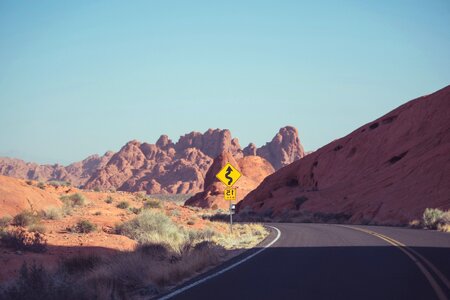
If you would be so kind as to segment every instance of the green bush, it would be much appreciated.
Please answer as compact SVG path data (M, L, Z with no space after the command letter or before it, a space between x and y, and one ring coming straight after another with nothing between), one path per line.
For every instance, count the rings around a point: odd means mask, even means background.
M145 210L133 219L122 224L116 226L116 232L129 237L137 241L141 244L150 243L161 243L170 245L175 250L179 250L181 245L186 241L186 233L183 229L179 227L168 217L165 214L158 211Z
M127 209L129 206L129 202L125 201L122 201L118 203L116 207L122 209Z
M37 187L41 189L45 189L45 187L46 187L44 182L39 182L37 185Z
M425 227L431 229L436 229L439 221L442 216L443 212L440 210L438 209L428 208L424 211L423 216L423 222Z
M32 211L24 211L14 216L13 220L13 224L16 226L20 226L24 227L38 222L39 221L39 217L31 212Z
M86 201L85 197L81 194L79 193L75 193L77 194L67 195L61 196L60 199L63 203L68 205L72 207L72 208L76 206L81 206L85 205Z
M423 223L426 228L431 229L437 229L439 225L448 224L450 220L446 220L448 217L448 211L447 213L439 209L431 208L426 208L423 214Z
M162 203L158 200L154 199L150 199L150 200L145 201L143 207L146 209L158 208L162 208L163 207Z
M75 226L73 229L74 232L81 233L89 233L95 231L97 227L96 226L96 225L87 220L80 220Z
M111 204L114 200L112 196L108 196L105 200L105 201L107 204Z

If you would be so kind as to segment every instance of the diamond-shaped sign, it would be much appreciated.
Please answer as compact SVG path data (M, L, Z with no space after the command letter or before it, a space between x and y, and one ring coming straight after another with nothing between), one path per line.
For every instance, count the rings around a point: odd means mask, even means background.
M234 185L237 180L241 177L241 173L229 163L228 163L216 174L216 178L218 179L227 186L230 187Z

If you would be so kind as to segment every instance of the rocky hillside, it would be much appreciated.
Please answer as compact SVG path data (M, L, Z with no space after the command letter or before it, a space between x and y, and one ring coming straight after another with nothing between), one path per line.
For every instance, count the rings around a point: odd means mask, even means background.
M327 218L337 218L352 223L391 224L406 224L411 220L420 217L426 207L450 208L450 86L431 94L411 101L382 117L365 125L348 135L331 143L267 177L260 186L249 194L240 204L238 209L258 212L274 216L309 213Z
M18 159L4 157L0 157L0 175L3 175L17 178L44 181L57 180L70 182L76 186L84 185L85 183L97 169L104 167L112 156L114 152L107 152L102 156L94 155L90 156L82 161L71 164L67 166L63 166L58 164L52 165L41 165L34 163L28 162Z
M204 187L205 176L215 157L226 151L237 160L246 156L255 155L248 150L252 145L242 150L237 139L231 137L230 130L210 129L204 133L192 132L183 136L174 144L166 135L161 136L155 144L141 143L137 141L132 141L128 143L118 152L113 155L107 165L95 172L85 185L86 188L96 188L105 189L114 188L125 191L145 191L152 194L159 193L181 193L185 194L201 192ZM266 158L276 168L284 166L305 155L299 140L297 130L292 127L286 127L281 129L272 141L257 150L254 146L257 155Z

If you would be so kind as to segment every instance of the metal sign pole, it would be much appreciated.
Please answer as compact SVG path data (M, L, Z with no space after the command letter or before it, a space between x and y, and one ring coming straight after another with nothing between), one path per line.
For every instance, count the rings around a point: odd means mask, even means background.
M232 217L232 202L230 199L229 203L230 202L229 210L230 218L230 232L232 235L232 222L233 224Z

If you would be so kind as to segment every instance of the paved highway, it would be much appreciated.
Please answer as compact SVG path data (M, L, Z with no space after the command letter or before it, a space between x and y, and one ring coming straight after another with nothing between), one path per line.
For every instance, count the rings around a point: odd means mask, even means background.
M200 277L193 280L171 294L166 295L161 299L225 299L229 300L242 299L424 299L449 299L450 257L450 234L440 232L376 226L348 226L321 224L288 224L266 224L274 227L268 239L259 249L255 249ZM270 246L264 249L271 242Z

